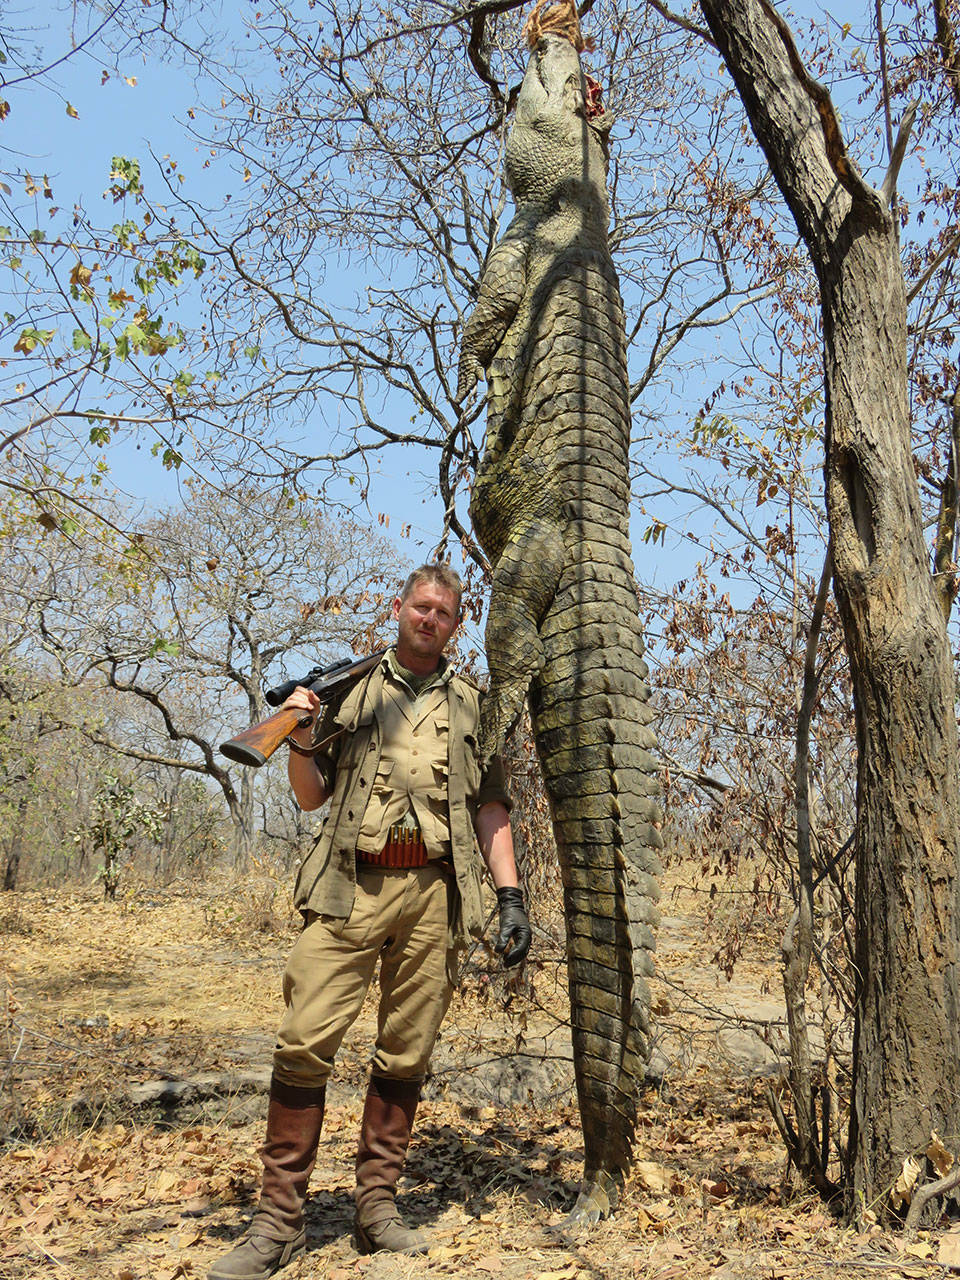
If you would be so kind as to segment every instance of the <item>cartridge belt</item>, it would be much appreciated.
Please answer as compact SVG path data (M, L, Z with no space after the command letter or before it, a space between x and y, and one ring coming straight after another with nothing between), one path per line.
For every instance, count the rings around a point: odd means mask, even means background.
M357 861L361 863L394 869L403 869L426 866L429 860L425 843L419 829L406 827L401 824L394 824L389 828L386 841L382 850L378 853L371 853L357 849Z

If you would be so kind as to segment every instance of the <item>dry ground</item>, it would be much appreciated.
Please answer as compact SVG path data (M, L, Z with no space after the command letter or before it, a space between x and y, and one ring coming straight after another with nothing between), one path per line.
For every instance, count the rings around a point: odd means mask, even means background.
M727 927L721 918L705 923L703 886L678 884L665 897L655 1002L659 1029L655 1060L663 1080L643 1097L636 1167L615 1218L574 1239L557 1230L583 1169L556 947L541 937L526 981L511 985L476 956L446 1025L402 1185L404 1214L433 1235L427 1258L358 1257L351 1243L351 1170L370 1042L369 1007L345 1046L330 1100L308 1211L310 1252L283 1275L291 1280L395 1280L468 1274L505 1280L760 1279L845 1275L939 1276L960 1256L960 1234L933 1232L907 1248L892 1234L843 1230L817 1201L786 1182L783 1151L762 1099L763 1086L775 1078L780 1035L775 927L754 923L731 983L717 969ZM166 1280L199 1277L248 1219L254 1204L270 1045L279 1014L279 975L296 925L276 918L276 884L258 882L169 893L130 891L123 901L107 904L90 895L8 895L0 905L0 973L6 1004L0 1102L6 1142L0 1161L0 1278L63 1277L67 1280Z

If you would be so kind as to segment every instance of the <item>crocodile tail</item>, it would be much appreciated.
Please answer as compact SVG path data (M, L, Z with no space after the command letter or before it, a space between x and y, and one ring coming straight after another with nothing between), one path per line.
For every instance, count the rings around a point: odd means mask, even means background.
M616 547L617 532L608 529L601 543L595 536L578 539L579 552L564 574L554 603L540 629L545 661L530 696L536 742L550 800L564 888L574 1060L585 1147L585 1184L572 1218L596 1220L615 1208L618 1187L631 1161L638 1097L650 1051L650 978L658 923L660 820L647 670L628 553Z

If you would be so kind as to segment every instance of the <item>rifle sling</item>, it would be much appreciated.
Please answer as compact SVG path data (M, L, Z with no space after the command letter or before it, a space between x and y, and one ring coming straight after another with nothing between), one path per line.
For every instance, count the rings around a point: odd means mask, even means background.
M312 757L324 750L332 743L344 735L347 730L342 728L318 743L306 748L297 743L290 735L283 740L296 754L308 757Z

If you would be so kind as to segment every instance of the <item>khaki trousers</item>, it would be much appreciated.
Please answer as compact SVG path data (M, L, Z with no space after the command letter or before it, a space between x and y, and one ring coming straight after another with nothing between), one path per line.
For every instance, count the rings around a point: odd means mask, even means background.
M282 984L286 1010L280 1026L274 1057L274 1076L284 1084L305 1088L322 1087L329 1075L344 1035L356 1018L371 983L378 957L381 961L377 1040L372 1069L375 1075L408 1080L422 1079L452 993L455 954L448 946L451 900L455 891L451 877L437 866L397 870L358 864L356 898L348 920L318 915L307 925L289 956Z

